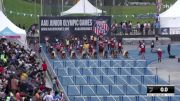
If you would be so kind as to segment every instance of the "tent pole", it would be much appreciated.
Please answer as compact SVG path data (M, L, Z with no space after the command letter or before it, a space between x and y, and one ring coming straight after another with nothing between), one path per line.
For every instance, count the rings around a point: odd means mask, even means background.
M84 1L84 17L85 15L85 0Z
M64 0L62 0L62 13L64 10L63 11L64 4Z
M34 2L35 6L34 11L35 15L37 15L36 9L37 3L36 5L36 0ZM37 16L35 16L35 23L37 23Z
M96 15L98 15L97 10L97 0L96 1Z
M42 0L41 1L41 17L43 14L43 5L42 2L43 4Z

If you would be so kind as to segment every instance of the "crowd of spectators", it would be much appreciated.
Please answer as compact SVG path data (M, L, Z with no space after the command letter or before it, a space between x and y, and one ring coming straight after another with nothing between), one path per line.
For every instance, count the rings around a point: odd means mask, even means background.
M64 101L63 95L62 91L58 91L58 89L54 87L52 88L46 87L46 76L45 76L47 68L48 68L46 63L44 61L41 66L41 62L34 51L30 49L26 49L22 46L14 42L9 42L5 39L0 39L0 101L50 101Z
M148 22L142 23L138 22L135 24L134 24L130 21L126 22L124 22L116 23L112 24L112 32L115 34L121 33L119 34L124 35L151 35L155 33L155 29L158 27L158 23L157 21L155 22Z

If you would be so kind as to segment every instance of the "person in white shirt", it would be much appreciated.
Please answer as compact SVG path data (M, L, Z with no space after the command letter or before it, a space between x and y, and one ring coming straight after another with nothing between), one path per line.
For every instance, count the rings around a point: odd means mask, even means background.
M53 95L51 95L50 90L47 95L44 96L43 100L46 101L53 101Z

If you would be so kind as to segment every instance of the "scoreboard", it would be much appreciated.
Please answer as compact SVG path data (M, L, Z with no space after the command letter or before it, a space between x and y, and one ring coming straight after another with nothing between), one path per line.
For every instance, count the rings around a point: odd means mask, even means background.
M148 85L147 88L147 96L174 96L175 88L173 85Z

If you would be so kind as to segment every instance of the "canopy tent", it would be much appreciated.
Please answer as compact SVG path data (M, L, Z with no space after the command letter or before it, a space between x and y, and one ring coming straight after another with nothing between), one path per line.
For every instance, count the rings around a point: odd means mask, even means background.
M26 31L22 29L21 29L14 24L4 15L2 11L0 11L0 38L11 38L11 42L12 40L15 41L20 44L26 47L27 46L26 37Z
M164 12L160 14L159 19L160 17L160 24L161 28L167 28L167 27L171 28L175 28L179 27L180 29L180 10L179 12L180 8L180 0L177 0L174 5L172 5L169 9Z
M102 13L102 10L99 9L95 7L87 0L80 0L78 3L68 10L61 13L61 15L77 14L84 14L97 15Z

